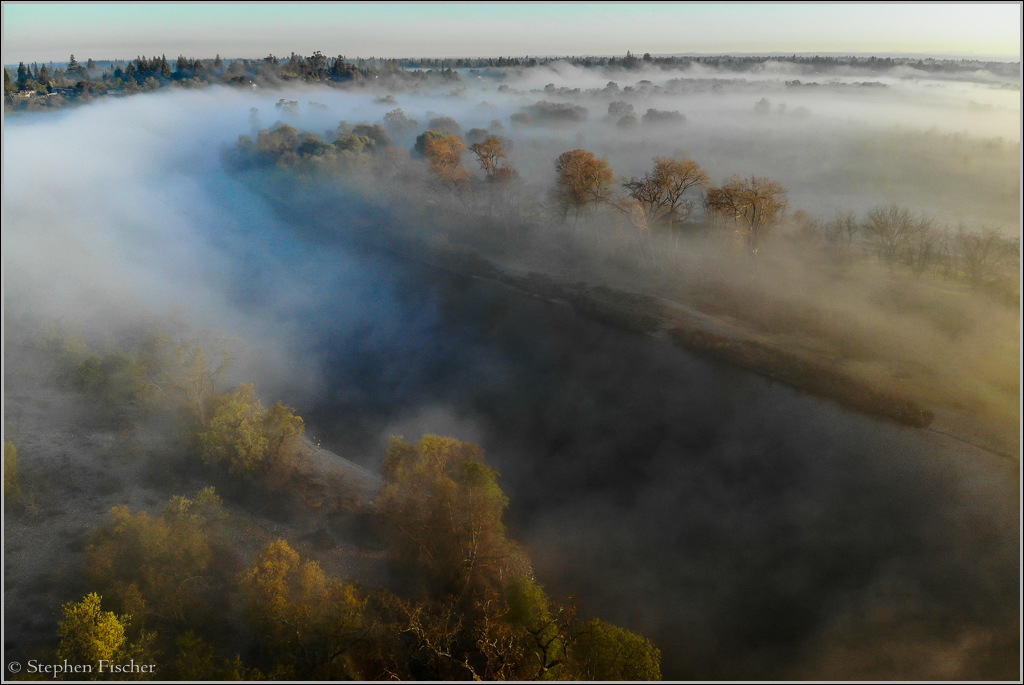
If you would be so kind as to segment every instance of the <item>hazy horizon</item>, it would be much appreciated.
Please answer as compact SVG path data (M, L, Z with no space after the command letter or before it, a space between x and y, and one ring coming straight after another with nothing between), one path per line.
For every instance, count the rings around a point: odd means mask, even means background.
M548 56L642 54L674 55L721 54L837 54L914 55L974 59L1020 60L1020 7L1018 3L966 4L732 4L708 3L583 5L559 3L432 4L260 3L252 5L222 4L69 4L3 3L3 63L60 61L75 53L80 59L127 59L142 54L159 54L240 58L297 53L393 58L406 57L454 58L511 55ZM503 27L501 36L480 28L487 25Z

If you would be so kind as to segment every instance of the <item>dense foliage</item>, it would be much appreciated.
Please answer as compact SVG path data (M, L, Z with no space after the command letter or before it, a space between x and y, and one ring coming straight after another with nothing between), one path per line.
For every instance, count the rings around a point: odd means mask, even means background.
M392 678L437 680L576 679L607 680L660 679L660 652L647 638L599 620L581 620L573 606L555 603L535 579L526 552L507 536L501 517L508 502L478 446L429 434L414 445L395 437L384 458L385 486L373 506L387 524L380 530L395 572L388 587L366 587L329 573L316 561L303 557L284 539L274 540L255 553L240 572L220 523L226 515L221 499L208 487L192 498L174 496L158 515L115 506L108 522L96 531L86 553L85 577L94 591L64 607L56 656L75 664L136 661L158 664L155 670L134 677L170 679L215 679L380 680ZM93 671L91 678L122 678Z

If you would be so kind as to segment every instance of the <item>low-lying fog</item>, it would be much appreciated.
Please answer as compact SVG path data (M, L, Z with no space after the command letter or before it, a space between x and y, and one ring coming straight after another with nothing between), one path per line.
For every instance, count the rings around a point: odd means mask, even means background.
M221 165L221 148L280 120L324 136L342 121L376 123L398 106L419 125L395 143L409 147L431 118L449 115L467 132L482 127L511 139L510 161L540 194L553 184L556 155L580 146L608 158L618 178L644 173L655 155L689 155L718 183L733 174L769 176L789 189L790 207L820 216L897 202L951 225L994 226L1019 236L1020 86L980 72L963 81L912 72L803 74L777 65L743 75L718 71L593 73L567 66L495 77L472 72L436 91L298 89L167 91L5 119L3 260L5 328L63 317L114 340L122 329L144 323L242 340L247 350L233 370L237 381L254 381L268 400L284 399L305 416L310 433L367 466L376 467L387 433L445 433L481 443L504 476L513 532L529 545L542 581L558 593L577 592L587 610L650 635L664 652L666 678L1009 678L1019 662L1019 497L1016 465L943 439L865 418L735 370L698 360L665 343L607 329L563 308L384 257L308 242ZM510 117L541 101L585 107L586 119L561 124ZM356 199L328 219L339 227L385 221L387 215ZM686 122L656 126L641 121L648 109L680 111ZM613 101L634 109L636 125L607 116Z

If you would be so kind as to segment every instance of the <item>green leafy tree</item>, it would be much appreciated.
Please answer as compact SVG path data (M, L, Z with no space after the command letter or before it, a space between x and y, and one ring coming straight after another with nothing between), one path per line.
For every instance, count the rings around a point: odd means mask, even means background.
M370 151L374 148L374 144L373 140L366 136L359 136L351 134L344 137L340 137L335 140L333 144L341 152L357 155Z
M193 681L209 680L213 678L216 668L216 655L214 647L190 629L176 640L176 653L174 668L177 679Z
M172 75L172 70L166 57L166 55L162 55L159 62L159 74L162 79L169 79Z
M385 127L378 124L357 124L352 129L352 134L360 137L364 137L372 141L371 149L375 152L381 152L395 143Z
M425 435L415 446L399 438L392 438L384 460L385 484L376 505L397 530L401 560L423 569L443 592L465 593L474 588L502 586L505 581L529 573L529 565L518 546L506 538L502 515L509 502L497 484L498 473L485 464L483 450L475 445L436 435Z
M448 135L459 137L462 135L461 127L455 119L446 116L432 118L427 124L428 129L438 131Z
M399 583L414 600L379 592L371 598L373 612L366 629L372 648L364 655L365 673L380 678L435 680L526 680L619 677L626 673L660 677L660 654L639 649L650 645L643 638L605 623L579 624L574 609L554 603L535 579L528 559L516 543L506 537L502 516L508 501L497 485L497 473L485 464L483 451L478 446L450 438L427 435L414 445L393 437L383 461L385 485L377 500L378 511L392 524L396 538L395 561L427 582ZM635 653L643 661L632 667L623 660Z
M212 488L206 488L193 499L174 496L160 515L152 515L145 511L134 513L126 506L115 507L110 511L111 521L96 531L86 552L85 573L91 584L116 601L122 611L133 615L144 624L155 623L176 629L204 624L204 617L216 617L209 611L224 599L216 591L220 571L215 562L223 554L213 526L222 514L220 499Z
M38 506L36 488L31 484L32 478L27 485L23 476L17 448L12 441L4 441L4 494L5 506L12 511L18 511L33 516L38 513Z
M69 60L68 66L65 72L70 79L75 80L89 80L89 75L85 67L79 64L72 53Z
M96 410L109 419L121 423L127 422L150 408L152 399L151 369L140 359L128 354L116 351L105 354L89 354L77 367L76 388L87 395Z
M386 113L383 118L386 127L396 135L402 135L407 133L416 128L417 124L416 120L410 119L401 108L397 108Z
M366 601L355 587L325 574L316 562L303 560L284 540L277 540L262 550L252 564L241 576L239 584L248 619L257 633L261 651L268 659L268 666L291 673L296 679L359 679L349 652L362 637Z
M426 156L426 147L429 141L436 139L444 138L446 135L444 132L435 130L427 130L417 136L414 146L414 152L421 157Z
M5 99L9 102L11 97L17 92L17 87L13 80L9 71L4 67L4 91Z
M150 372L150 381L156 394L173 407L183 408L198 425L204 424L208 419L212 404L218 395L217 381L231 368L232 357L229 350L223 350L212 359L208 359L205 349L191 340L174 341L167 333L157 333L145 341L139 354L141 362Z
M241 385L237 391L220 398L215 402L210 419L198 436L203 460L210 465L226 467L231 474L253 473L266 477L269 484L279 485L287 479L300 453L304 422L289 409L280 403L269 409L265 408L256 395L254 385Z
M599 681L649 681L661 679L661 651L648 639L617 626L595 619L584 624L577 630L570 648L571 659L579 677L584 680Z
M256 150L261 161L286 166L293 165L297 160L296 150L300 142L299 133L293 126L283 124L271 129L264 129L259 131L257 135Z
M107 668L100 668L100 662L121 663L132 661L142 664L156 664L158 660L153 648L155 633L145 631L133 631L131 615L116 616L112 611L102 611L102 596L94 592L87 595L79 602L69 602L63 606L63 618L59 621L57 632L59 640L56 657L73 665L92 666L90 673L65 674L69 679L77 679L83 675L90 680L122 680L126 677ZM160 676L156 670L130 674L129 678L144 680Z
M22 90L28 88L28 83L33 79L30 71L24 62L19 62L17 70L17 89Z
M47 90L51 90L54 85L54 79L49 69L46 65L41 65L37 79L39 83L47 88Z
M269 679L260 669L245 664L239 654L229 659L220 656L216 647L194 631L188 630L176 639L174 646L175 657L171 666L174 674L168 679L184 681L260 681Z
M96 666L101 660L112 661L120 655L126 644L126 625L130 620L130 616L116 616L113 612L101 610L101 597L96 593L89 593L81 601L66 603L63 608L63 617L58 626L58 636L60 640L57 652L58 658L68 660L71 664Z

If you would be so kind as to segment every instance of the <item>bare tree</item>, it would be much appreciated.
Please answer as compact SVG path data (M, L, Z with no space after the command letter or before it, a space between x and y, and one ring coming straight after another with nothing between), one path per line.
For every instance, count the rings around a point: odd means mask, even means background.
M968 231L962 224L952 239L952 251L958 268L971 284L980 285L997 277L1001 268L1019 261L1019 244L1002 235L996 229L983 227L978 231Z
M930 229L927 222L916 219L908 208L895 204L890 204L870 210L862 227L865 235L880 260L892 266L911 249L914 242L920 238L921 234Z
M853 241L861 230L861 225L857 220L854 211L840 211L835 214L833 218L826 222L823 227L823 231L826 241L831 244L848 248L852 247Z
M918 220L917 229L911 237L903 256L903 261L912 268L915 273L921 274L940 261L947 238L947 234L935 227L930 219L922 218Z

